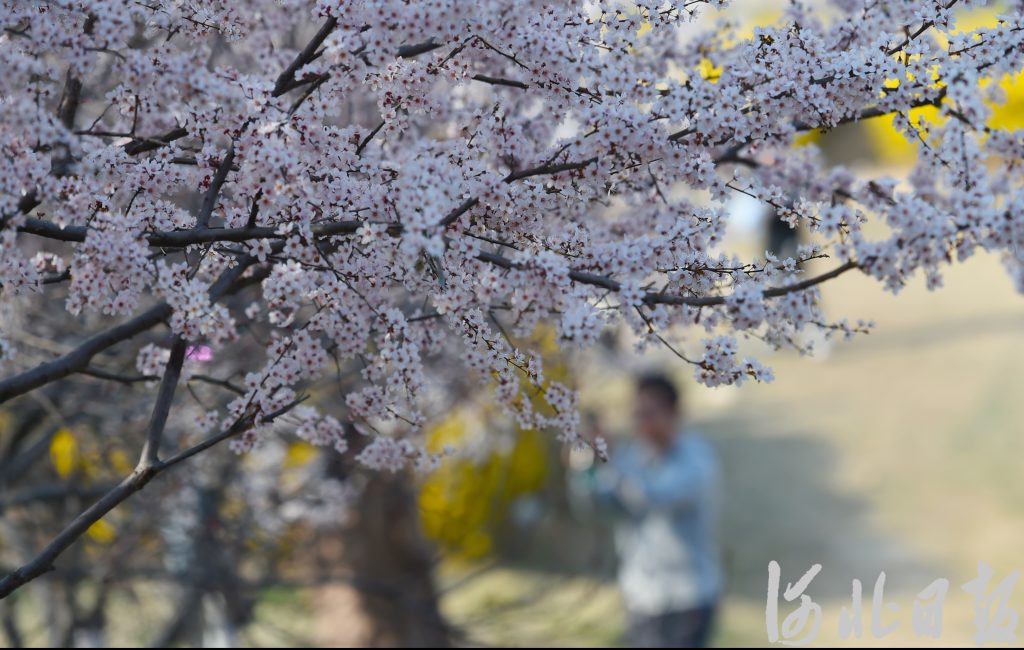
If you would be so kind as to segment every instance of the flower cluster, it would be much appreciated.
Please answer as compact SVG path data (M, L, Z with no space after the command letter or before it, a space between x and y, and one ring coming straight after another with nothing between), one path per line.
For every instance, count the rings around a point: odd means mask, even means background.
M300 407L295 410L295 416L301 420L301 424L296 430L297 436L316 446L331 446L340 453L345 452L348 448L344 427L338 420L330 416L321 416L316 409L309 407Z
M222 305L212 304L208 294L209 286L198 279L188 277L187 265L179 263L160 268L156 288L158 292L174 310L170 320L171 330L191 340L208 339L218 344L236 337L234 320L227 308Z
M40 9L12 2L0 9L0 97L0 300L62 301L70 314L96 312L114 321L87 349L92 355L164 321L191 345L214 349L207 375L241 378L204 420L237 435L235 448L249 449L319 384L334 384L316 410L301 406L297 435L315 444L347 449L343 421L371 433L357 457L368 467L392 470L433 461L410 437L457 395L485 388L521 426L553 428L568 442L579 441L574 391L546 377L539 356L526 342L544 324L564 347L591 347L609 326L625 327L641 345L667 343L709 387L772 380L771 370L739 354L740 339L751 336L776 346L801 346L808 327L850 336L867 328L831 319L821 309L819 285L845 272L863 272L897 292L917 275L937 289L945 266L982 251L1000 254L1019 289L1024 286L1024 135L992 122L993 107L1004 100L987 81L1024 70L1024 18L1019 11L973 32L957 30L958 9L978 2L844 0L830 19L807 3L789 3L780 22L743 37L720 1L567 3L538 0L357 0L123 3L97 0ZM864 119L888 119L919 149L916 164L905 178L875 176L831 165L814 145L793 146L801 136ZM813 238L793 254L749 257L724 249L729 201L752 196ZM162 373L167 352L141 342L127 345L146 376Z
M748 377L763 382L771 382L774 378L772 371L756 360L746 358L738 359L735 338L728 336L720 336L703 340L704 350L703 355L695 368L695 376L697 380L709 386L732 385L741 385Z
M355 458L368 469L396 472L411 464L417 469L423 471L436 467L440 460L439 455L426 453L422 448L406 439L396 439L384 436L375 436Z

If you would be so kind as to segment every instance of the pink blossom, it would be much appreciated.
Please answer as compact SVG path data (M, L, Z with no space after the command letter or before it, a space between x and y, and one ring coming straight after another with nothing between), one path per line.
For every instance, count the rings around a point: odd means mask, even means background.
M213 355L212 350L209 346L203 345L189 345L186 351L186 358L193 361L203 363L208 362L213 360Z

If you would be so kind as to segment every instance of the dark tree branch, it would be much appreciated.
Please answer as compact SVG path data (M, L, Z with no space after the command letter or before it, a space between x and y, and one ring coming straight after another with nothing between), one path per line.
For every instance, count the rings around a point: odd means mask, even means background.
M94 356L118 343L127 340L169 318L173 310L167 303L162 303L149 309L136 317L93 336L65 355L9 378L0 382L0 404L41 386L68 376L87 367ZM212 303L230 291L232 283L256 260L248 256L233 267L226 270L211 287L209 294Z
M156 476L177 464L215 445L252 427L255 420L255 414L249 414L224 431L151 466L139 467L90 507L81 513L65 528L33 559L0 580L0 600L4 599L20 587L40 576L55 569L54 561L93 525L114 508L142 489ZM271 422L299 404L301 400L297 400L268 415L261 418L260 422Z
M777 297L810 288L859 267L856 262L849 261L826 273L791 284L767 289L764 293L765 298ZM695 306L699 307L725 305L726 296L683 296L671 294L649 292L644 295L644 302L649 305L659 304ZM617 292L621 290L621 283L609 277L583 271L569 271L569 276L572 281L583 284L600 287L609 291ZM479 260L507 269L522 267L508 258L492 253L484 252L478 255Z
M926 106L939 106L946 95L946 89L942 88L932 97L916 100L906 109L885 110L877 107L866 108L857 114L840 119L832 128L866 119L888 115L903 111ZM697 132L696 127L689 127L673 133L668 136L669 140L675 142ZM823 127L819 125L798 121L793 124L794 131L801 132L811 131ZM744 115L754 109L748 108L743 111ZM718 144L725 144L724 141Z
M593 157L582 161L557 164L547 164L514 172L507 175L503 180L507 183L509 183L523 179L541 175L552 175L568 171L574 171L582 169L597 162L597 158Z
M86 487L82 486L62 484L51 484L21 490L14 492L9 492L4 496L0 496L0 513L9 508L29 505L37 503L54 501L59 502L65 500L69 497L90 498L98 498L110 490L111 486L107 485Z
M517 80L493 77L481 74L476 74L473 78L474 80L493 85L507 86L522 89L528 89L530 88L529 84Z
M149 381L159 380L159 376L151 375L125 375L90 366L79 370L78 373L84 375L115 382L123 384L131 384Z
M170 356L163 375L156 402L153 410L145 444L140 459L138 469L144 471L157 465L159 461L159 449L170 410L179 380L187 349L187 341L180 336L175 338L170 351Z
M891 48L886 52L887 56L891 56L899 52L929 29L933 27L935 23L929 22L924 22L916 31L906 36L906 38L897 45ZM950 9L960 0L950 0L945 6L946 9Z
M58 109L58 118L67 130L73 130L76 116L80 102L82 88L82 84L81 80L71 74L71 70L69 69L67 76L63 94Z
M369 143L385 125L385 122L381 121L359 144L355 152L356 156L361 156L366 147Z
M399 47L396 54L400 58L413 58L422 54L438 49L442 45L433 40L429 40L418 44L407 45Z
M210 185L203 199L197 218L197 229L207 229L209 222L218 199L223 185L232 166L234 155L234 149L232 145L228 150L220 164Z
M193 245L220 242L245 242L263 239L284 239L286 235L280 234L278 227L204 228L195 228L177 231L163 231L145 235L145 239L150 246L161 248L182 248ZM70 242L83 242L88 234L88 226L68 226L63 228L56 224L41 219L29 217L18 231L54 240ZM321 223L313 228L314 235L320 237L355 233L364 222L357 220Z
M295 80L294 76L297 70L311 61L315 58L317 50L335 28L337 24L337 18L331 16L318 31L305 47L279 76L272 92L272 96L278 97L284 94L294 87Z
M136 470L89 508L76 517L42 552L26 564L0 579L0 599L4 598L26 583L54 569L53 561L93 525L112 509L143 487L153 476L154 472L140 473Z
M188 130L179 127L174 129L163 135L155 138L137 138L124 145L124 149L127 154L133 156L142 153L158 149L169 144L174 141L188 136Z
M337 20L331 16L313 38L278 78L272 91L272 96L279 97L297 88L310 83L320 84L327 80L330 75L319 75L314 77L298 79L294 76L298 69L316 59L323 53L319 48L336 26ZM442 46L432 40L424 43L402 46L397 49L396 56L400 58L413 58ZM515 85L520 82L510 82L503 85ZM298 107L293 106L291 113Z
M42 364L0 382L0 404L49 383L70 375L87 366L94 356L115 345L151 328L171 316L172 309L168 304L162 303L125 322L92 336L70 352L56 359Z
M225 379L219 379L205 375L198 374L194 374L189 377L189 381L195 381L223 388L239 395L244 395L246 391L241 387Z

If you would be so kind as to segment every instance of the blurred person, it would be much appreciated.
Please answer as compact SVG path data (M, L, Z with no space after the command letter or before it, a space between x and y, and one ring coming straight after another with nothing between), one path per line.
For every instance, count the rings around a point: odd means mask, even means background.
M613 518L619 562L618 579L629 619L628 642L637 647L704 647L707 642L723 585L715 532L718 504L718 461L713 446L687 424L677 388L666 376L653 374L637 378L632 416L635 436L612 450L608 464L573 473L570 491ZM596 436L600 427L592 420Z

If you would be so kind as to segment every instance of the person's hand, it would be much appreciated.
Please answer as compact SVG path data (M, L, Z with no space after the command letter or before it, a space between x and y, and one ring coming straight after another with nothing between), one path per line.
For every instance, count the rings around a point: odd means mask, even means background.
M596 411L588 410L582 413L582 436L588 443L593 443L602 438L607 439L602 422Z
M606 436L599 417L595 411L585 411L581 416L582 423L581 432L582 444L573 445L567 448L562 456L564 461L572 470L583 471L591 469L600 456L602 461L606 447Z

